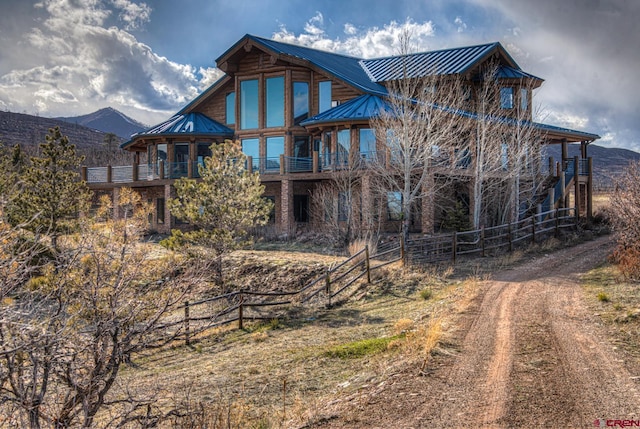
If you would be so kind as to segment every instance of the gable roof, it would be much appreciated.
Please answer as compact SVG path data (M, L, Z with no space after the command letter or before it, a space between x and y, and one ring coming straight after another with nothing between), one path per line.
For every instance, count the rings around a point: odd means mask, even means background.
M404 77L414 78L427 76L435 73L442 75L463 74L475 65L488 56L501 46L498 42L490 44L426 52L382 58L361 60L360 64L366 71L371 80L375 82L381 82L400 79ZM511 63L516 64L513 60L509 58Z
M365 92L382 95L387 93L384 86L371 80L359 63L359 58L349 56L276 41L247 34L217 59L215 63L220 64L231 60L240 49L248 44L258 46L269 52L277 58L282 60L300 63L316 68L347 83Z
M125 148L132 144L135 140L145 137L156 137L160 136L165 137L190 136L232 138L234 131L201 113L197 112L193 112L185 114L178 114L163 122L145 131L133 135L130 140L121 144L120 148Z

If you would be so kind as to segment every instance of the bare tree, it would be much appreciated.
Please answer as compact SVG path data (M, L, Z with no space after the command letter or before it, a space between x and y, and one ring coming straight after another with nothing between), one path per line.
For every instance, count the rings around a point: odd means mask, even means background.
M0 328L1 343L0 354L0 414L15 416L9 423L38 428L43 424L54 427L97 427L103 424L95 419L99 412L109 409L123 410L117 414L133 422L138 414L152 420L160 418L163 413L151 411L149 400L141 401L125 391L114 397L110 396L122 367L134 353L169 343L181 333L167 318L183 300L194 284L200 282L206 269L196 262L168 257L151 259L149 252L139 241L147 225L147 211L138 194L123 188L116 203L125 217L115 221L108 214L112 205L105 201L99 214L106 220L99 224L85 217L79 234L60 237L60 249L55 258L40 268L39 276L32 275L15 287L1 313Z
M411 53L410 35L406 33L400 37L401 52L396 73L398 78L387 82L388 95L386 98L387 108L371 121L377 137L382 147L383 156L378 156L369 164L376 176L380 177L384 188L380 193L388 192L400 194L403 240L407 240L411 221L410 216L412 209L425 200L423 207L433 207L438 189L444 187L452 178L450 166L446 166L447 174L438 174L442 169L442 157L446 158L455 153L462 143L464 123L460 110L464 103L465 93L462 82L457 76L439 74L437 64L419 76L412 75L409 69L413 60Z
M615 191L610 200L610 215L617 245L612 259L617 262L621 271L626 277L636 280L640 279L640 224L638 220L640 216L640 161L630 164L616 180Z
M503 88L499 78L499 63L489 63L479 74L480 79L475 92L476 98L475 103L477 115L471 120L470 135L472 155L471 211L473 227L478 230L484 224L498 224L516 220L522 208L522 202L532 203L539 184L537 173L539 169L541 155L540 151L541 135L532 122L528 104L526 109L514 101L513 87ZM532 84L522 80L523 87L530 91ZM510 113L507 117L507 108Z

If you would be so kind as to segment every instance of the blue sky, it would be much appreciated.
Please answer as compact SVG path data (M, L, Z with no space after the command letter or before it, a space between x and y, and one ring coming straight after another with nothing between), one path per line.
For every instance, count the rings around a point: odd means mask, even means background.
M151 126L162 121L181 108L220 76L214 60L246 33L363 57L394 55L399 32L410 27L417 49L422 51L500 41L524 70L545 79L544 85L533 96L543 122L600 134L599 145L622 147L640 151L640 88L635 75L640 68L640 53L636 46L640 36L640 1L630 0L387 0L300 1L296 0L147 0L2 0L0 7L0 109L44 116L70 116L84 114L109 106Z

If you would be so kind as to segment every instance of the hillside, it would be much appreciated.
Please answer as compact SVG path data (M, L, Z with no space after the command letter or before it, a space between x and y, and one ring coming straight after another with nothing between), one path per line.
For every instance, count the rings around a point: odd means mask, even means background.
M607 188L612 186L614 178L618 174L632 162L640 160L640 153L626 149L616 148L607 148L593 144L588 146L588 156L593 157L594 181L595 188ZM547 156L552 156L556 162L561 159L561 149L560 145L551 145L547 147ZM580 156L580 145L573 144L568 146L568 151L569 157Z
M108 107L99 110L90 114L74 117L63 117L55 118L69 123L81 125L90 128L107 133L113 133L123 139L129 139L131 135L143 131L149 127L135 120L112 108Z
M44 141L49 129L54 127L59 126L63 134L68 136L71 143L75 144L77 148L82 149L100 147L103 143L105 133L79 125L67 123L61 120L24 114L0 111L0 142L6 146L12 146L16 144L20 144L26 146L36 146Z

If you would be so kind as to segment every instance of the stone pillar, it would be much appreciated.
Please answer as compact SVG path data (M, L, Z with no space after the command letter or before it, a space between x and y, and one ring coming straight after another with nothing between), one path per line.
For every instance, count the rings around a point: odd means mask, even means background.
M294 224L293 213L293 183L289 180L281 180L280 210L279 223L280 231L284 234L288 235L292 232Z

